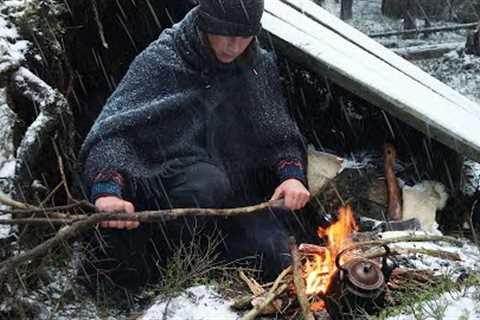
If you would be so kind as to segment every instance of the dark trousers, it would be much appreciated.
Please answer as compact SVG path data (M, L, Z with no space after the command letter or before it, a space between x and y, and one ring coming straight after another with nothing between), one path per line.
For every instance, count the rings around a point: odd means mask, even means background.
M290 260L287 254L287 232L284 219L290 214L283 209L273 210L267 209L261 212L244 216L226 218L196 217L185 217L163 223L143 223L135 230L97 229L88 242L87 256L80 270L94 287L100 282L126 287L134 287L158 280L160 268L165 266L166 261L172 256L182 243L187 245L194 241L200 246L204 245L215 236L222 240L216 248L220 259L225 262L236 261L249 257L260 257L265 279L269 280L275 277L282 269L288 265ZM265 197L272 193L274 184L253 173L252 178L236 180L236 185L232 187L224 170L213 164L201 162L188 167L169 178L160 178L145 180L140 182L134 197L125 197L135 205L137 211L184 207L197 207L208 208L241 206L254 204L265 200Z

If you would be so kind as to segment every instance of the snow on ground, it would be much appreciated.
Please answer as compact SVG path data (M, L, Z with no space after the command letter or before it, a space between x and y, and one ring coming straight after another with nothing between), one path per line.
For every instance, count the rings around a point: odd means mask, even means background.
M0 70L4 67L8 59L9 63L18 63L22 61L29 46L29 42L20 38L18 31L13 24L3 13L7 12L12 15L17 14L19 9L20 11L22 7L17 6L13 7L7 7L11 1L6 2L0 2Z
M166 319L170 320L207 319L238 319L239 315L229 309L230 301L222 298L211 286L197 286L188 289L177 297L168 299L161 297L144 313L141 319ZM83 299L81 303L67 303L59 310L58 305L64 296L74 290L71 283L73 275L67 275L64 269L49 268L49 277L52 281L33 293L31 298L40 303L42 310L40 318L65 319L124 319L126 315L118 313L111 315L119 310L109 310L107 316L91 299ZM414 62L421 68L473 100L480 102L480 58L460 54L453 52L439 59ZM411 256L403 262L417 268L433 269L440 273L449 272L455 275L467 269L480 267L480 254L477 248L466 241L462 248L442 243L407 243L395 246L435 249L456 252L462 257L462 262L451 262L419 254ZM348 22L365 33L374 33L401 30L401 20L383 17L380 12L381 0L354 0L354 18ZM478 291L472 287L463 292L446 294L435 302L446 305L444 319L458 319L462 316L466 319L480 319ZM20 39L17 31L4 16L0 14L0 71L5 57L14 60L21 60L29 43ZM391 47L402 47L408 45L422 45L448 42L465 41L465 31L437 33L424 38L405 40L395 37L380 39L380 42ZM10 147L0 148L0 177L9 177L13 175L15 162L11 153L5 153ZM25 6L26 1L22 0L0 1L0 12L15 15ZM338 15L339 9L335 0L326 0L326 9ZM472 175L480 180L480 164L472 163ZM6 126L0 115L0 144L5 140L3 130ZM412 314L389 318L389 320L405 320L416 319ZM0 239L9 234L0 226ZM433 26L450 24L443 22L434 22ZM0 103L0 110L5 110L4 104ZM419 19L417 24L421 27L423 22ZM3 11L8 5L10 10ZM75 299L85 298L81 296Z
M411 242L392 245L391 248L422 248L432 250L441 250L459 254L462 261L450 261L420 254L410 255L400 261L401 266L412 267L416 269L423 269L432 270L439 275L448 275L452 279L457 279L463 275L468 274L469 270L480 270L480 249L470 242L463 240L461 248L445 242ZM457 292L451 291L443 294L440 298L430 301L424 302L418 307L417 314L405 314L388 318L388 320L410 320L419 319L419 313L425 314L420 318L425 320L436 319L480 319L480 287L470 287ZM400 231L398 232L387 232L382 234L384 239L394 237L413 235L421 236L426 234L422 232L410 232ZM440 310L442 311L438 318L433 316L434 311L438 312Z
M196 286L188 289L176 297L167 299L161 297L138 319L147 320L157 319L176 320L190 320L213 319L232 320L237 319L241 316L229 308L231 301L222 297L214 288L206 286ZM440 250L458 253L462 261L449 261L420 254L409 256L400 260L400 264L405 267L433 270L438 274L449 274L454 279L471 269L480 269L480 250L468 241L462 241L463 245L459 247L445 242L427 242L403 243L392 245L392 247L411 248L422 248L434 250ZM480 319L480 302L479 298L480 288L471 287L460 291L446 293L436 300L423 303L421 308L426 315L423 319ZM383 239L408 235L414 235L421 236L427 234L423 232L387 232L382 234ZM434 309L438 312L438 305L442 305L443 316L439 318L428 317L428 312ZM418 319L418 313L416 317L409 315L401 315L387 318L389 320L403 320Z
M7 104L6 99L5 88L0 88L0 192L8 192L10 188L10 183L9 178L13 177L15 170L14 143L14 134L13 130L16 120L16 116ZM0 239L3 239L9 236L12 230L12 227L7 225L0 225ZM6 218L10 218L10 215L1 215L0 218L4 219ZM4 207L0 205L0 210Z
M469 288L459 292L452 292L446 293L436 300L426 304L422 305L422 307L417 310L417 314L403 315L388 317L387 320L415 320L419 319L426 320L435 320L439 319L452 320L457 320L480 319L480 303L478 295L479 294L478 289L473 288Z
M412 267L418 269L427 269L436 271L437 274L450 274L454 275L467 269L480 270L480 253L479 248L474 245L469 241L463 240L461 247L444 242L408 242L392 245L391 248L412 248L434 250L440 250L459 254L462 261L450 261L422 254L412 255L408 256L408 261L403 261L406 267ZM406 236L421 236L428 235L430 234L420 231L413 232L407 231L393 231L380 234L381 238L385 239Z
M204 286L196 286L188 289L180 295L174 298L167 299L163 299L157 302L144 313L144 315L138 319L145 320L167 319L170 320L202 320L206 319L219 320L230 320L238 319L239 315L231 310L229 306L230 302L221 297L212 287Z

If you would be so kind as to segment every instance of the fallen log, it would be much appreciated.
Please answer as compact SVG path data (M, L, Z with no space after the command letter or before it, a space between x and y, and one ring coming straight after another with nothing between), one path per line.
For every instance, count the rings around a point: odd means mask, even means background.
M28 128L16 152L17 163L15 169L15 181L19 188L30 186L32 178L31 171L45 145L49 142L53 131L61 129L65 134L70 144L73 144L74 137L73 136L74 130L70 129L73 123L72 119L73 115L68 102L65 98L59 91L54 89L26 68L20 67L11 77L15 90L26 98L32 101L35 105L39 106L40 112L36 119ZM21 193L19 189L16 193Z
M454 42L450 43L430 45L425 45L394 49L393 50L395 53L408 60L418 60L431 59L440 57L446 53L453 51L462 49L464 46L464 42Z
M453 26L441 27L421 28L415 29L411 29L400 31L393 31L381 33L374 33L367 35L371 38L389 37L393 36L413 34L427 34L445 31L452 31L470 29L475 29L478 23L467 23L465 24L461 24Z

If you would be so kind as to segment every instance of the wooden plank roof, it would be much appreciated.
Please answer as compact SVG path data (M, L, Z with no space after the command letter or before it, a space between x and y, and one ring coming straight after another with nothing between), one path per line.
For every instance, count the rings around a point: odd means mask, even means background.
M272 36L275 48L281 50L313 71L325 76L359 96L411 125L424 133L472 159L480 161L480 106L378 43L359 31L332 15L310 0L265 0L265 13L262 19L263 26Z

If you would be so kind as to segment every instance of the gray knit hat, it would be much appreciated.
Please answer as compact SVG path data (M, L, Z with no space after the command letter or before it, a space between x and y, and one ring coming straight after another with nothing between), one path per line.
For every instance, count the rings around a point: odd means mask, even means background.
M253 36L258 34L261 29L261 25L260 21L264 10L264 0L200 0L198 25L199 29L205 32L215 34L229 36Z

